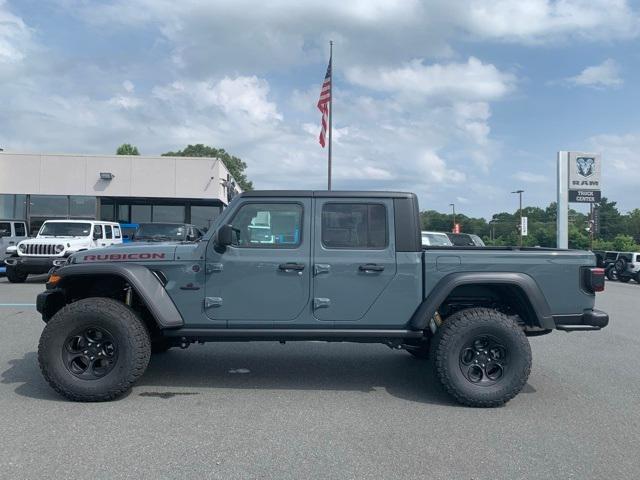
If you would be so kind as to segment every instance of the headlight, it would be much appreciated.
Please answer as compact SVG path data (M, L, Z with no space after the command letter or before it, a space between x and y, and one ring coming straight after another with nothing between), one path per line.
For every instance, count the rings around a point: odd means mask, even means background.
M21 253L25 253L27 249L26 245L24 244L20 244L18 247L18 248Z
M55 246L55 252L58 254L64 251L65 247L63 244L59 244Z

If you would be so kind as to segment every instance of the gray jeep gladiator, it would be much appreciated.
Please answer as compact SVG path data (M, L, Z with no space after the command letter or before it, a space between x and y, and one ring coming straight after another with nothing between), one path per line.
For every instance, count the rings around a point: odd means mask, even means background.
M387 192L295 191L253 191L237 196L201 240L178 243L131 244L76 253L61 267L51 273L46 291L38 295L37 308L46 324L39 343L38 360L45 379L59 394L76 401L111 401L126 392L145 371L152 353L209 341L270 341L314 340L382 343L396 349L403 349L418 358L432 357L437 378L453 397L467 406L490 407L502 405L516 395L527 381L531 366L531 351L527 337L546 334L553 331L598 330L608 325L608 314L594 309L595 293L604 289L604 270L595 266L595 255L582 251L534 248L422 247L418 203L415 194Z

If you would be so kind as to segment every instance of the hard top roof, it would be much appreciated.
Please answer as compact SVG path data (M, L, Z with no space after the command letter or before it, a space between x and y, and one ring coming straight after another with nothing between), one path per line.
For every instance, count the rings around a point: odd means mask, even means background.
M256 190L252 191L244 192L238 196L245 197L323 197L358 198L413 198L415 194L408 192L368 191L342 191L336 190L328 191L324 190L320 191L304 190Z

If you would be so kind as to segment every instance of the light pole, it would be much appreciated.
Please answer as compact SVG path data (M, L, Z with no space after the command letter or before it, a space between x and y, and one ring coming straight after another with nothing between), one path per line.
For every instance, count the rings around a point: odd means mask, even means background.
M517 190L510 193L514 194L518 194L519 196L519 206L520 226L520 237L519 246L522 247L523 242L522 221L522 194L525 190Z
M452 207L453 220L452 233L455 232L456 220L455 204L454 203L450 203L452 204L448 204Z

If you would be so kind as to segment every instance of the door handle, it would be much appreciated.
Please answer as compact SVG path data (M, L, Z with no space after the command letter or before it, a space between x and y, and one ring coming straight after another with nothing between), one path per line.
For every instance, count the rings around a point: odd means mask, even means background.
M298 263L292 262L288 262L290 263L284 263L279 265L278 269L285 272L298 271L303 271L305 267L305 264Z
M384 271L384 267L383 265L371 264L364 264L359 266L359 271L364 272L380 272Z

